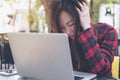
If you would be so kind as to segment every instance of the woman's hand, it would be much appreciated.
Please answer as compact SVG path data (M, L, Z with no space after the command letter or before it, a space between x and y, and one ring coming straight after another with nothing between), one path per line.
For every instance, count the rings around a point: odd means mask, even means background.
M81 27L84 29L82 30L85 30L91 27L90 24L90 17L89 10L88 6L84 3L82 5L79 1L79 4L81 8L81 10L77 8L78 13L79 15Z

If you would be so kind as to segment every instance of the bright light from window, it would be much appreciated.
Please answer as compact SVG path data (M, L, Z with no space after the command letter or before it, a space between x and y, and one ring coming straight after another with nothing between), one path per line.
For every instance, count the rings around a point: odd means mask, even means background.
M87 2L90 2L92 0L87 0Z

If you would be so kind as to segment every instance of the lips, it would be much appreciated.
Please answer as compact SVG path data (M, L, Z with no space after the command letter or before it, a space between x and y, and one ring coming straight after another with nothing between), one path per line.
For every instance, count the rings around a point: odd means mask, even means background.
M74 36L68 36L72 39L74 39Z

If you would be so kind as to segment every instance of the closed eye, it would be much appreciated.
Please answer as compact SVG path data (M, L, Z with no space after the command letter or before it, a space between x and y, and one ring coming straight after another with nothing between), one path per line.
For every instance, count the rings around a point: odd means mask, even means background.
M65 25L69 26L69 27L74 25L74 23L73 19L71 20Z
M69 22L71 23L67 24L69 27L74 25L74 23L73 22Z

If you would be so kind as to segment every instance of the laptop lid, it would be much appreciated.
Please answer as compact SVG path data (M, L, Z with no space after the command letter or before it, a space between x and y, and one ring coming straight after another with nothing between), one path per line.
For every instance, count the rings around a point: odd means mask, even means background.
M70 51L68 39L67 35L62 33L45 33L47 34L41 33L8 33L8 37L10 45L12 52L13 57L17 70L18 74L22 76L36 78L34 79L47 80L74 80L74 77L72 65Z

